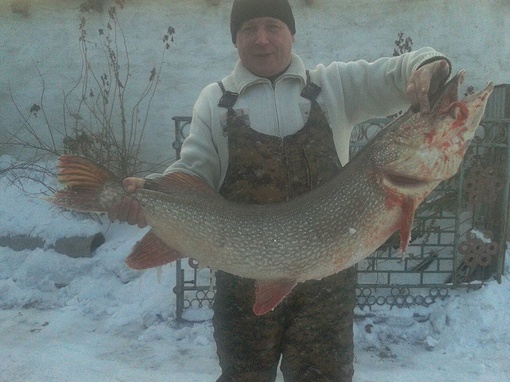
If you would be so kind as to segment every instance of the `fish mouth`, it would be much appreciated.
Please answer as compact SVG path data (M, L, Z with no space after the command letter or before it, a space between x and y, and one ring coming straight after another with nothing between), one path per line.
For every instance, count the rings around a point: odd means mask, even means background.
M425 192L429 192L442 181L450 178L458 172L459 167L469 143L473 136L485 109L487 99L493 90L494 86L490 81L482 91L458 100L459 85L464 81L465 71L461 71L438 90L431 99L432 108L431 113L419 115L409 122L405 121L395 130L402 134L388 137L379 148L382 154L380 158L377 149L373 155L378 180L382 186L392 193L400 194L412 197L418 197ZM416 135L411 135L406 132L409 126L416 126Z
M460 70L457 74L439 88L430 98L430 102L433 112L441 113L441 111L450 109L450 106L461 102L465 105L471 104L478 99L477 104L483 104L485 107L486 99L491 94L494 89L494 85L492 81L488 82L484 89L478 92L468 95L461 100L459 97L460 85L464 82L466 75L466 70Z
M429 99L432 110L432 112L437 112L438 109L443 108L459 100L459 90L461 85L464 81L466 76L466 70L461 70L448 81L443 83L435 92Z
M468 103L470 103L477 100L477 99L481 100L477 103L483 103L484 107L485 106L485 102L488 97L490 96L494 89L494 83L491 81L489 81L483 90L479 91L479 92L468 95L463 99L463 102Z

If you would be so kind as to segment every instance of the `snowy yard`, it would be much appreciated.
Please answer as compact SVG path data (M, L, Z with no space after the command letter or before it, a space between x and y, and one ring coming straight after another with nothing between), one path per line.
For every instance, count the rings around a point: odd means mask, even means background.
M111 224L104 219L100 222L63 212L41 199L24 195L3 176L0 180L2 235L30 234L44 239L47 247L31 250L15 251L7 247L0 247L0 381L32 381L36 382L65 381L168 381L201 382L215 381L219 372L210 322L180 324L174 320L175 296L172 290L175 283L175 268L170 265L141 272L128 269L123 261L143 232L127 225ZM359 382L411 382L434 381L489 382L510 380L510 297L509 260L507 255L507 269L501 285L493 280L477 291L452 290L448 298L426 307L391 309L385 307L355 322L356 359L354 381ZM72 258L55 252L50 245L59 238L84 233L92 234L103 232L107 241L98 248L92 258ZM27 192L37 192L40 185L26 181L24 187Z

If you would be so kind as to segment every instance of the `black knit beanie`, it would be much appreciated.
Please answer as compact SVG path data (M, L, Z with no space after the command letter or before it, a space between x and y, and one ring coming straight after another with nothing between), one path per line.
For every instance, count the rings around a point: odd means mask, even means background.
M236 35L243 23L251 19L261 17L272 17L280 20L286 24L292 34L295 34L295 22L292 11L288 0L235 0L232 7L230 28L232 37L232 42L236 44Z

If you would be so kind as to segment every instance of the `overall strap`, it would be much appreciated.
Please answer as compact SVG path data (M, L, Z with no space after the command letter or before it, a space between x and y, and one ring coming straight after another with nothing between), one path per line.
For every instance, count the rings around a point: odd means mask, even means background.
M319 95L321 91L321 87L312 82L310 78L309 70L306 70L306 74L307 78L306 85L303 89L300 95L305 98L311 101L316 101L317 96Z
M219 107L228 108L230 111L236 102L238 97L238 93L233 92L229 91L226 90L221 80L217 82L221 89L223 94L218 104Z

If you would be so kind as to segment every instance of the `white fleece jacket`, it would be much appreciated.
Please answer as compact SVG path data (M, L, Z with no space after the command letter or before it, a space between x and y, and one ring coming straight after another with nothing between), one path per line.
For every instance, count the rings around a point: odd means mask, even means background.
M354 62L334 62L327 66L321 64L309 72L311 80L322 88L317 100L327 117L332 130L339 159L344 166L349 158L349 142L352 129L354 125L368 119L390 115L409 106L405 93L408 79L413 72L424 63L446 57L430 48L424 48L397 57L383 58L371 63L362 60ZM267 79L258 77L250 72L238 61L232 73L222 80L226 89L240 94L233 108L248 115L251 128L262 133L282 138L296 132L304 126L312 103L299 95L306 83L306 71L303 63L299 56L293 54L290 66L273 84ZM193 111L189 137L184 141L181 151L181 159L170 166L164 173L177 171L199 176L216 190L220 188L224 179L228 165L228 138L223 132L227 110L217 105L223 93L217 83L212 83L203 89L196 102Z

